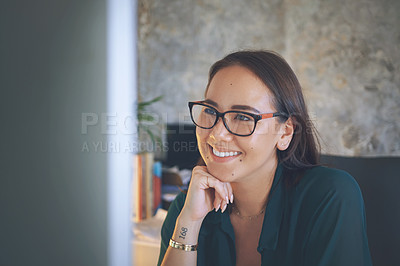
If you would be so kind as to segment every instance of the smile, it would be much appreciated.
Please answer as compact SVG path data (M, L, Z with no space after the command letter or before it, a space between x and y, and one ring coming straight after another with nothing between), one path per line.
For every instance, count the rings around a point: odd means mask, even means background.
M215 156L223 158L221 157L224 157L235 156L241 153L237 152L220 152L216 150L213 148L212 147L212 151Z

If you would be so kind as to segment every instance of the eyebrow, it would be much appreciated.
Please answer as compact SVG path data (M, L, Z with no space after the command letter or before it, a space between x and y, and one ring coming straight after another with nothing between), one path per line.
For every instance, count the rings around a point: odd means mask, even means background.
M231 106L232 109L236 109L246 111L252 111L258 113L260 113L261 112L257 109L253 107L246 105L235 105ZM202 102L215 106L213 107L218 107L218 104L212 100L208 99L206 99Z

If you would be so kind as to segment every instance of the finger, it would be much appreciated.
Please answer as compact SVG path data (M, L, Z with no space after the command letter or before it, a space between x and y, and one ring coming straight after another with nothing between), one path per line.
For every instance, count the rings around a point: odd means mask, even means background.
M211 189L213 194L213 206L216 212L223 206L223 200L220 194L216 192L215 188L211 186L210 187L209 181L210 175L207 174L205 183L206 185L205 189Z
M209 180L211 179L215 179L215 177L214 177L208 173L207 168L202 166L197 166L193 169L192 173L192 177L193 179L195 175L197 177L199 181L198 184L200 186L199 188L203 189L214 188L213 185L210 184Z
M226 183L222 183L222 187L224 192L223 196L221 196L221 212L224 212L227 206L228 202L228 191L226 187Z
M228 192L229 202L232 203L233 203L234 198L233 191L232 187L230 183L226 183L226 185Z
M228 196L228 191L225 185L226 184L219 181L219 180L211 176L209 176L208 181L209 187L214 188L215 197L214 204L215 209L217 212L219 208L220 209L224 211L226 208Z
M226 199L228 195L227 190L223 182L220 181L212 176L209 176L208 181L209 187L214 188L216 193L220 198L222 201L226 200Z
M225 211L227 205L226 203L226 199L224 199L219 196L218 196L215 201L215 205L217 206L215 209L216 213L219 209L223 212Z
M223 183L223 188L225 193L225 197L221 199L221 212L224 212L226 210L227 206L229 203L229 192L226 184L228 183Z
M228 183L224 183L224 186L226 194L225 200L226 204L229 204L229 198L230 196L228 187Z
M232 195L232 189L229 183L224 183L217 179L213 176L209 174L206 167L196 166L193 170L192 176L196 174L196 176L201 177L198 181L199 188L207 190L211 188L213 189L212 193L214 194L212 205L217 212L220 208L224 212L229 203L233 201Z
M227 183L224 183L224 187L226 191L227 195L225 199L225 201L221 208L221 211L224 212L227 207L228 204L233 203L233 190L231 184L229 182L225 182Z
M213 205L216 213L221 207L221 200L220 196L216 193L215 196L214 203Z
M226 209L229 203L229 191L227 187L227 183L224 183L224 187L226 195L224 200L223 207L222 206L221 210L223 213Z

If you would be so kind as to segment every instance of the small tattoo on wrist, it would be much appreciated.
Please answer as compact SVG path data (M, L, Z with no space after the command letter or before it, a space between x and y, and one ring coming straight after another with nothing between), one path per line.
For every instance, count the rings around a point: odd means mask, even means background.
M185 239L188 229L184 227L182 227L180 233L179 238Z

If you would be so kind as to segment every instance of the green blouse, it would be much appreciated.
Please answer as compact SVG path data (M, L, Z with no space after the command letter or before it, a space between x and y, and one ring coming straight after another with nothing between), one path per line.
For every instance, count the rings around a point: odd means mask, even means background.
M296 266L333 265L338 266L367 266L372 265L366 233L366 223L363 199L358 185L351 175L343 171L320 166L309 169L295 186L288 186L282 177L282 166L279 165L276 171L268 203L266 208L262 230L257 249L262 258L262 265L275 266L291 265ZM204 219L199 233L198 244L197 265L205 266L218 265L236 265L235 236L228 212L223 213L211 211ZM165 253L174 230L176 219L183 207L186 195L181 192L171 205L161 231L162 240L158 265L160 265Z

